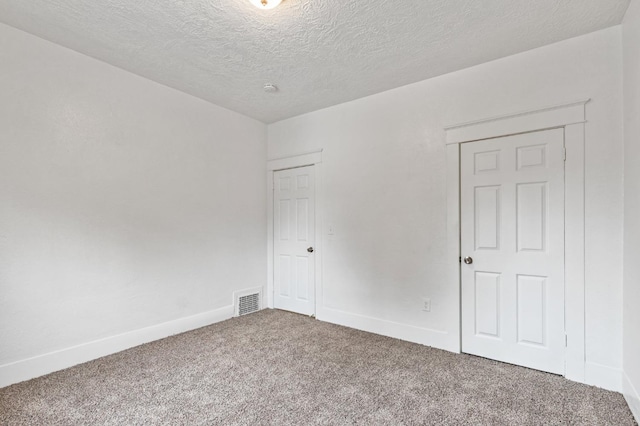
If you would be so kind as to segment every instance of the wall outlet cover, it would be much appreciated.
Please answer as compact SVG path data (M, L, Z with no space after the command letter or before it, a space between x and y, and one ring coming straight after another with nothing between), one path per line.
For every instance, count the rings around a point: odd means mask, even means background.
M428 312L432 311L431 310L431 299L427 298L423 298L423 311Z

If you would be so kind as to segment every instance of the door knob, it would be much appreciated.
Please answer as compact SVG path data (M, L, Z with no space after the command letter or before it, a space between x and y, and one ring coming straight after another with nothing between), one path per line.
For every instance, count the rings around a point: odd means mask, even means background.
M464 263L467 264L471 264L473 263L473 259L470 257L465 257L464 259Z
M307 247L307 251L310 253L313 253L314 252L314 248L313 247L309 247L308 249Z

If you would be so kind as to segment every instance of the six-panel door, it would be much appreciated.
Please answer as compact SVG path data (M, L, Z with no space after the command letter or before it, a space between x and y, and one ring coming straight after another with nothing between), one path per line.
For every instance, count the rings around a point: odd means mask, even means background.
M315 264L314 260L315 222L315 189L314 170L313 166L308 166L274 172L274 307L308 315L315 314Z
M461 144L461 255L473 259L471 264L461 264L462 292L462 348L464 352L554 373L562 374L564 370L564 135L563 128Z

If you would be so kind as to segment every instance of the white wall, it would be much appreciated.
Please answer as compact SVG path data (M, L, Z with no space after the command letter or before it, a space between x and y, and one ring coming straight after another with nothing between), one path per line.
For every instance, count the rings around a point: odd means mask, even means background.
M624 67L624 139L625 143L624 184L625 203L624 218L624 321L623 327L624 367L624 392L638 422L640 422L640 264L640 97L640 2L633 0L623 22Z
M1 24L0 29L0 376L22 360L99 339L218 309L231 314L232 291L262 285L266 282L266 201L265 190L266 126L260 122L210 104Z
M621 28L616 27L478 66L273 124L268 127L269 159L323 148L324 211L323 300L318 318L394 335L453 350L458 347L457 320L459 305L455 290L447 283L446 232L446 199L444 126L479 119L588 98L586 133L586 366L588 382L612 388L620 388L622 360L622 175L623 153L622 126ZM428 313L422 311L422 297L432 298L432 310Z

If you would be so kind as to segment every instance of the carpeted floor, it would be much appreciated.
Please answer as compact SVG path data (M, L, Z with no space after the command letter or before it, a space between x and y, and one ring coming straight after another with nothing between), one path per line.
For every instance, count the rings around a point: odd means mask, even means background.
M0 389L0 425L258 425L263 424L286 425L330 424L397 425L486 425L635 425L633 418L621 395L565 380L561 377L467 355L460 355L325 323L287 312L266 310L148 344L23 383Z

